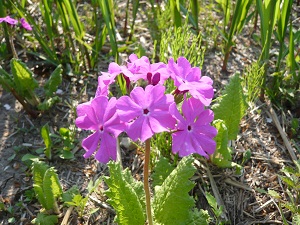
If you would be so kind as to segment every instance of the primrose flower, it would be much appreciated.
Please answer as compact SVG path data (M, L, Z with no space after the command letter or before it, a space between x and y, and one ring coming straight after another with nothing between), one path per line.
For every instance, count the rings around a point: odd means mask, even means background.
M154 85L147 85L145 90L141 87L137 87L132 90L130 96L122 96L118 101L116 105L118 114L121 121L125 122L127 125L126 131L129 137L135 141L140 138L143 142L153 136L154 133L158 133L169 130L174 128L176 121L169 112L169 108L172 103L174 103L174 97L169 94L164 94L165 90L165 87L160 85L152 86Z
M174 81L174 85L178 88L175 93L184 93L188 92L195 98L199 100L206 106L210 104L214 94L212 84L213 83L212 79L206 76L201 76L201 72L200 68L196 67L191 67L189 61L183 57L179 57L176 64L172 58L168 62L168 67L171 77Z
M29 25L30 24L26 22L24 18L22 18L20 19L21 25L22 27L27 30L31 31L32 29L33 28Z
M0 23L5 22L11 25L16 25L18 22L18 20L16 20L10 17L11 16L7 16L3 18L0 18Z
M130 79L135 82L140 79L144 79L144 80L148 81L148 84L155 85L159 84L163 84L165 80L167 80L170 76L167 70L167 68L166 64L162 63L162 62L151 64L148 58L144 56L143 56L139 59L135 54L131 54L129 57L130 62L127 64L128 68L129 71L133 73L133 75Z
M77 114L78 116L75 123L77 127L87 130L94 130L95 132L86 138L82 142L82 147L87 151L84 155L85 159L89 157L96 151L95 157L99 162L106 163L111 159L116 160L117 153L116 150L116 137L125 129L125 125L121 123L116 111L115 107L117 102L116 98L111 98L110 100L105 96L100 96L95 98L88 102L81 104L77 106Z
M183 117L179 112L176 106L176 104L172 104L170 108L170 112L178 121L177 125L176 130L172 135L172 149L173 153L179 153L180 158L181 157L189 155L193 153L197 153L207 158L208 158L208 154L213 154L216 148L216 142L212 139L216 136L217 132L216 128L210 125L214 118L213 111L204 108L204 105L200 101L193 98L185 99L182 105L182 109Z

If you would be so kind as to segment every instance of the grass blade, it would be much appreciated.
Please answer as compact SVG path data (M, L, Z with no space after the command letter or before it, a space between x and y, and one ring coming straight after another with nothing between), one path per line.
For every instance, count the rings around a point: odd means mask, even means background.
M117 62L118 60L118 47L117 43L116 36L114 17L113 3L112 0L98 0L98 3L101 9L107 29L110 38L110 42L112 50L112 53L115 57Z

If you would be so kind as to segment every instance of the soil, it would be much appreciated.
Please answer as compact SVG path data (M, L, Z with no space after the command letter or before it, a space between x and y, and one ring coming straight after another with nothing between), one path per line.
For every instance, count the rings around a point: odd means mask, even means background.
M241 128L237 140L232 143L233 151L233 161L243 165L242 173L236 174L236 168L224 169L218 168L210 163L197 165L198 169L193 179L196 183L195 187L191 193L197 200L197 207L210 210L204 196L204 191L209 191L219 196L224 206L224 218L228 220L230 224L242 225L259 224L283 224L277 201L265 194L269 189L278 191L285 199L285 188L278 176L282 168L293 165L292 160L265 103L257 102L250 106L245 116L241 122ZM1 139L0 148L0 202L4 203L6 208L11 207L11 211L0 211L0 225L7 225L10 218L14 217L16 221L10 224L30 224L41 208L36 200L26 201L27 191L32 189L32 175L27 163L22 161L22 157L27 153L39 155L35 151L45 147L39 130L44 124L49 124L51 133L58 133L59 128L66 127L73 130L75 117L74 110L79 103L86 101L94 95L96 88L95 80L98 74L94 73L82 81L65 78L60 88L63 92L62 101L45 113L34 119L25 113L20 103L9 93L0 88L0 135ZM229 59L227 72L222 72L221 69L223 56L220 48L207 50L201 74L212 77L217 97L228 82L230 76L241 71L257 59L261 48L248 37L254 27L248 27L238 38ZM70 160L64 160L54 154L53 161L47 162L57 170L63 189L67 190L74 185L78 186L82 194L87 194L86 188L90 180L94 181L102 175L107 173L107 165L100 164L92 158L86 159L82 157L84 152L80 145L82 138L86 136L86 132L76 130L76 136L77 141L73 150L75 157ZM113 224L114 212L105 202L106 198L103 194L106 185L102 182L95 193L89 198L83 218L79 218L76 210L72 211L69 220L69 224ZM123 167L129 167L137 179L141 179L143 159L143 154L137 150L129 150L124 147L122 151ZM143 28L146 18L139 14L141 21L136 24L137 29L136 36L141 40L144 48L151 52L152 46L143 41L152 38ZM292 116L299 120L299 116L292 111L291 114L276 110L278 116L284 129L288 132L287 124ZM248 149L252 152L249 160L243 163L243 156ZM102 71L106 71L108 62L103 62L98 66ZM47 74L38 73L41 85ZM60 221L65 216L67 208L61 210ZM93 214L88 213L97 206L100 210ZM300 144L296 141L293 145L295 153L300 157L295 147ZM123 61L127 58L127 54L122 54ZM284 210L285 215L289 217L289 212ZM43 153L38 156L44 157ZM214 182L216 189L212 186Z

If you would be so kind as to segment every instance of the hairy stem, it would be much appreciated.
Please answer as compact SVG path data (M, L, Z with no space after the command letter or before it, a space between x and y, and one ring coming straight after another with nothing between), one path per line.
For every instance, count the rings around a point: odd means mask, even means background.
M149 184L149 171L150 153L150 139L147 139L145 143L145 152L144 169L144 186L146 201L146 212L148 221L148 225L153 225L152 215L151 210L150 191Z

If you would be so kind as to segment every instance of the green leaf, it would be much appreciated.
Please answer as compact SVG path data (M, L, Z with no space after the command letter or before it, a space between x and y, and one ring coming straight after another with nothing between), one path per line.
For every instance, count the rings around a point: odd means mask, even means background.
M49 159L53 158L52 157L51 150L52 146L52 142L50 136L49 125L47 124L45 125L41 128L41 134L44 141L46 147L45 152L46 157Z
M295 81L299 81L299 76L296 76L296 60L294 54L295 48L293 34L292 20L290 23L290 28L289 36L290 34L289 43L289 52L287 58L287 64L290 70L290 73L293 74Z
M247 107L240 80L239 74L237 74L231 78L229 84L225 88L224 93L223 91L222 96L217 99L217 104L213 105L212 109L213 109L215 116L215 120L219 119L224 121L226 126L228 130L228 140L235 140L239 131L239 124L246 111Z
M48 99L45 99L43 102L38 105L38 109L42 111L45 111L49 109L55 104L61 101L60 97L56 96L52 97Z
M183 224L188 225L208 225L211 219L211 218L207 210L200 209L198 212L198 209L194 209L194 210L190 212L190 218Z
M74 158L74 154L71 152L66 150L62 150L62 153L60 154L60 158L65 159L73 159Z
M215 198L208 192L207 193L206 191L205 196L209 204L212 208L213 211L217 218L221 216L223 209L223 207L221 206L219 207Z
M19 60L13 58L10 62L12 73L14 78L15 88L18 93L22 96L26 98L26 99L31 105L36 106L39 104L39 100L35 93L34 94L34 89L38 87L38 82L34 79L33 74L24 63L23 63Z
M141 202L144 197L137 194L136 189L139 193L139 187L143 184L135 184L142 182L134 181L130 174L129 170L121 171L121 168L119 164L113 162L109 162L108 165L110 173L110 177L106 177L105 180L109 188L105 193L109 197L108 202L113 206L117 213L117 217L115 218L116 222L120 225L139 225L145 223L145 218L143 205L146 204Z
M48 97L50 97L54 95L52 94L56 92L59 85L61 84L62 80L62 65L59 65L51 74L49 80L45 83L44 87L45 91L45 95Z
M5 90L10 91L11 91L11 88L14 88L15 90L15 86L12 76L8 73L0 66L0 83Z
M158 161L156 163L152 174L153 184L152 182L153 187L162 185L162 184L164 181L174 169L174 166L169 163L169 160L163 157L160 157Z
M231 5L232 5L230 0L216 0L217 3L220 4L221 7L223 11L224 17L224 27L227 26L228 22L229 22L230 14Z
M256 0L256 5L258 12L260 16L261 32L261 42L262 50L261 57L262 61L269 60L269 50L271 46L271 37L273 33L274 27L276 23L277 16L280 11L280 1L266 0L262 1L260 0Z
M194 200L188 193L194 186L193 182L189 180L193 175L197 169L192 165L194 158L191 156L188 157L185 157L180 161L178 165L165 180L161 186L156 186L154 198L153 203L153 212L154 218L156 223L163 224L185 224L190 218L189 211L193 208L194 204Z
M273 190L268 190L268 194L273 197L277 199L281 199L281 197L278 192L277 192Z
M94 181L93 180L89 180L91 181L88 183L87 190L89 194L90 194L95 191L96 187L97 189L98 187L102 181L103 180L102 176L100 177Z
M284 182L291 188L295 186L295 184L292 179L289 178L284 176L279 176L283 182Z
M26 65L19 60L13 58L11 61L11 65L12 73L14 77L14 80L18 89L19 92L23 94L28 90L34 91L33 90L38 87L38 83L33 77L33 73L28 69Z
M101 10L106 26L106 28L110 38L110 41L113 57L114 55L117 60L118 56L118 45L116 35L114 17L114 9L113 4L114 4L112 0L97 0L99 5L100 5Z
M43 186L44 174L45 174L47 169L49 168L48 165L43 162L39 161L34 161L32 165L33 177L33 185L36 196L40 204L45 208L47 208L47 203L44 197Z
M179 1L175 0L170 0L169 3L170 5L169 6L171 10L171 13L173 21L175 27L181 27L181 21L180 6Z
M291 15L291 10L293 1L289 0L281 0L282 7L280 11L280 13L278 13L278 24L277 28L278 32L278 38L280 42L283 42L285 37L288 24L290 13Z
M192 11L192 17L195 22L196 27L194 28L196 28L196 32L200 31L199 30L199 26L198 21L200 20L198 20L200 9L200 4L198 0L193 0L190 2L191 6L192 7L190 7Z
M73 197L76 195L80 194L79 188L75 185L73 186L69 189L63 193L62 194L62 201L66 203L68 202L72 202Z
M56 215L48 215L41 213L40 212L37 216L37 217L33 222L33 224L40 225L54 225L58 223L58 216Z
M76 35L79 39L82 39L84 36L84 30L83 25L81 22L78 14L75 7L77 6L70 0L63 0L64 5L67 13L68 16L69 14L70 20L71 22Z
M293 224L300 224L300 216L299 212L295 214L294 213L292 220Z
M218 133L216 137L215 136L215 140L217 144L216 150L212 156L211 157L212 162L219 167L224 168L233 166L232 163L231 149L228 146L228 130L223 120L216 120L212 123L218 131Z
M45 173L43 183L43 189L44 197L47 203L47 208L45 209L56 209L56 198L60 197L62 193L62 188L59 181L58 176L54 168L49 168Z
M26 154L22 157L21 161L23 161L23 162L28 160L33 161L39 159L39 156L28 153Z

